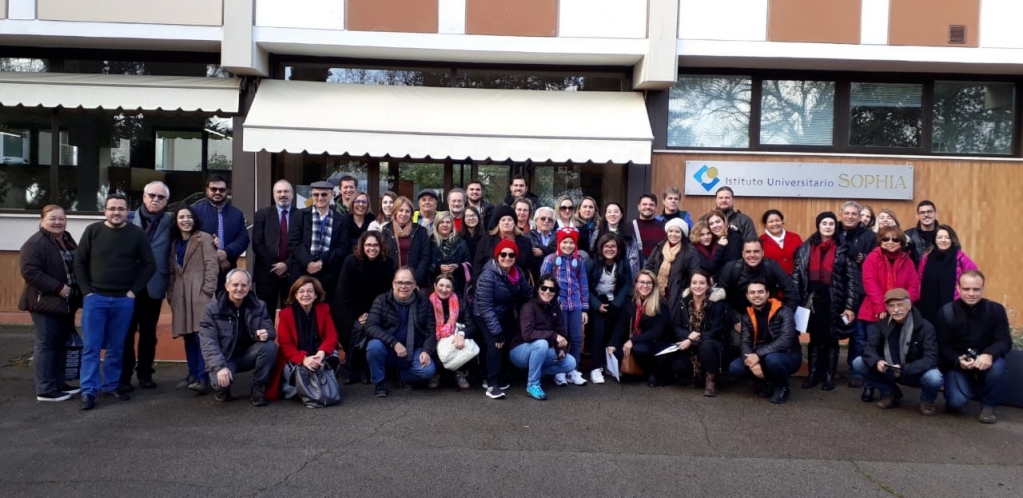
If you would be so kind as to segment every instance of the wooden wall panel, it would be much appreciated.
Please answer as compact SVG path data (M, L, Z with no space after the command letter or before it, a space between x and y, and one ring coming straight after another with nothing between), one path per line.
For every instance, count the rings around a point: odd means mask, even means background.
M980 0L891 0L889 24L889 45L979 47L980 13ZM961 45L949 45L949 25L966 25L966 43Z
M916 224L915 207L917 202L928 198L937 205L939 222L953 226L960 238L965 252L976 261L988 278L986 296L1023 312L1023 294L1015 284L1020 265L1018 242L1023 239L1023 224L1005 221L1023 217L1023 206L1017 198L1019 187L1023 182L1023 161L992 161L943 159L906 161L894 158L774 156L705 154L654 154L652 169L652 191L659 193L669 186L676 186L684 190L685 162L689 160L720 161L804 162L823 163L892 164L910 163L915 167L914 201L862 200L876 211L888 207L896 213L904 230ZM736 188L736 207L753 218L762 234L761 216L769 208L779 209L785 214L787 228L805 237L812 233L816 214L826 210L838 211L845 199L822 199L743 197L741 188ZM683 208L693 214L694 219L714 207L714 196L683 196ZM1014 317L1014 323L1020 323L1020 317Z
M557 36L558 16L558 0L466 0L466 34L521 36Z
M768 14L768 41L859 44L862 13L862 0L770 0Z
M347 0L346 29L356 31L370 31L424 33L438 33L439 7L439 0Z

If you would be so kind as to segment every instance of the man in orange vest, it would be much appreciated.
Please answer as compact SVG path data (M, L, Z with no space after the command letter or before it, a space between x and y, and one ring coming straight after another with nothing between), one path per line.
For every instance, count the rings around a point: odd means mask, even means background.
M746 311L741 320L741 356L730 364L729 373L734 378L740 378L752 375L759 379L757 391L761 397L770 397L770 401L775 404L784 404L790 396L789 377L798 370L802 362L802 352L798 340L793 311L777 300L769 297L766 284L763 280L755 279L749 283L746 290L747 298L752 305Z

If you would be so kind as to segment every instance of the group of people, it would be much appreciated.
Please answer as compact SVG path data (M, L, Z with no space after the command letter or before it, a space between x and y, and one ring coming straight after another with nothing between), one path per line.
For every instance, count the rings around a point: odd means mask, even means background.
M626 222L621 204L562 196L553 207L542 206L521 175L512 178L507 200L496 206L485 201L479 180L446 193L446 211L437 192L424 188L415 200L384 191L376 207L351 176L341 177L338 196L331 182L312 183L310 207L296 206L293 186L284 179L273 185L274 205L255 212L248 272L237 267L237 259L251 245L243 214L228 202L229 185L222 176L209 179L204 200L168 210L169 188L158 181L145 186L143 206L131 212L123 195L110 195L104 206L105 221L90 225L77 243L65 230L66 218L58 205L44 208L39 231L22 248L23 308L31 312L36 328L36 388L39 401L61 401L79 389L64 383L63 346L74 329L74 310L83 308L82 409L92 409L99 395L127 401L134 371L140 388L152 388L156 324L163 298L171 305L173 337L183 339L189 374L177 387L228 400L236 372L253 370L250 401L259 407L274 399L295 397L295 369L331 370L350 383L373 383L376 396L389 395L388 372L396 372L401 388L438 387L445 379L466 390L478 379L489 398L504 398L515 367L527 370L526 395L546 400L542 380L549 375L555 385L604 384L606 372L640 373L649 385L692 384L717 397L722 378L755 377L756 391L777 405L791 396L789 379L804 362L799 333L808 332L808 376L800 387L836 390L840 340L848 339L849 387L863 388L861 399L887 409L901 402L900 385L922 388L920 411L930 416L943 386L947 410L955 410L979 396L982 422L993 423L1011 340L1005 307L983 298L984 276L962 249L954 229L938 222L934 203L920 202L916 226L903 232L895 213L850 202L816 217L815 232L805 239L785 229L785 214L772 209L762 215L763 235L750 217L735 208L732 188L719 188L714 209L697 217L680 209L681 192L676 188L640 197L637 218ZM446 341L459 351L478 343L476 360L449 370L439 361L438 344ZM108 350L100 376L99 350ZM588 353L589 375L580 371Z

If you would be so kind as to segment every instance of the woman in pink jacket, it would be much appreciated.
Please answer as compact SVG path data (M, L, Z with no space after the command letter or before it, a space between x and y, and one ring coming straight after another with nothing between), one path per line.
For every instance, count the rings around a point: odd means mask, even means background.
M891 289L902 288L907 290L912 302L916 303L920 296L920 279L909 253L904 250L907 240L902 230L895 226L885 226L880 228L877 236L878 246L865 259L862 266L862 273L865 298L858 312L858 319L866 324L868 336L878 320L886 319L887 313L884 298L885 293ZM865 402L873 401L874 389L866 386L860 398Z
M963 252L956 232L950 226L941 224L937 228L934 246L923 255L917 269L920 279L921 294L916 306L923 317L932 323L938 312L944 305L959 298L957 285L959 278L964 271L979 269L975 262Z

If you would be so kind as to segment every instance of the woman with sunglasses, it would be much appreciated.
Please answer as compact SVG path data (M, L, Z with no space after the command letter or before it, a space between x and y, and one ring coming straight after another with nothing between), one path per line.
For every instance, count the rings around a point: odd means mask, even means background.
M590 230L582 223L575 216L577 212L572 196L564 195L558 198L556 202L556 221L554 229L556 231L566 227L571 227L579 230L579 238L580 244L578 249L588 255L592 246L590 242Z
M979 270L977 265L962 249L956 232L949 225L939 224L935 236L935 243L922 257L918 267L918 273L920 277L920 298L916 306L925 319L933 323L939 310L947 303L959 299L958 282L963 272L969 270Z
M449 274L453 280L455 294L459 296L464 296L466 281L465 273L461 265L470 259L468 247L455 230L453 215L447 211L436 213L434 220L434 232L432 238L430 276L434 278L442 274Z
M657 284L657 276L649 270L641 270L636 276L633 283L634 287L633 299L627 301L609 346L606 349L607 353L614 354L621 362L625 357L633 356L647 377L648 387L658 387L670 366L670 358L654 356L670 344L670 339L666 339L670 320L667 303L661 299L661 294Z
M906 237L902 230L893 226L885 226L880 229L877 236L879 246L869 253L862 264L862 276L865 298L859 309L858 317L864 324L865 337L861 331L856 334L864 339L855 341L857 346L849 351L849 356L854 359L862 355L862 346L878 321L887 318L887 310L884 300L885 293L891 289L902 288L909 292L911 301L915 303L920 298L920 281L917 270L909 254L905 251ZM874 388L867 386L860 397L863 402L871 402L874 397Z
M348 225L348 231L349 249L354 248L362 234L369 230L370 225L375 221L375 214L371 212L371 207L368 194L364 192L356 192L355 196L352 201L351 214Z
M609 339L617 324L623 307L633 290L631 271L625 261L621 240L616 234L608 233L598 239L594 257L586 260L587 280L589 285L590 315L590 336L589 341L591 356L592 368L589 380L595 384L605 384L603 372L606 367L606 356L604 352Z
M565 336L561 307L558 303L558 298L560 289L556 278L545 273L538 280L535 296L522 306L520 313L520 333L514 336L511 343L510 360L516 367L527 369L527 395L538 400L547 400L547 395L541 387L541 378L545 375L563 376L569 372L575 371L576 361L567 351L569 344Z
M387 240L387 252L389 257L394 260L397 268L406 267L412 270L417 284L421 287L427 286L428 278L428 271L431 260L429 230L412 221L414 207L411 200L403 196L395 200L392 222L383 227L382 233Z
M397 194L391 191L386 191L381 195L380 206L380 214L369 224L368 231L381 231L384 225L390 223L392 216L394 203L398 196Z
M504 390L508 388L507 374L503 366L504 359L507 355L509 341L519 333L519 323L516 316L516 312L526 300L533 296L533 290L523 269L515 264L519 256L519 249L515 242L509 239L501 239L493 250L493 258L485 264L479 276L475 291L474 314L477 321L476 328L486 344L486 354L481 356L484 361L485 377L484 386L487 396L493 399L504 398ZM505 206L497 209L500 214L502 209L510 209ZM501 219L500 223L505 223L506 216Z
M810 336L807 359L810 372L801 387L805 389L813 388L820 382L824 391L833 391L840 351L838 341L850 336L856 329L855 316L863 300L863 291L860 268L850 258L847 246L839 244L835 238L839 224L835 213L828 211L819 214L816 219L818 229L795 251L793 279L799 295L799 302L812 311L807 329Z

